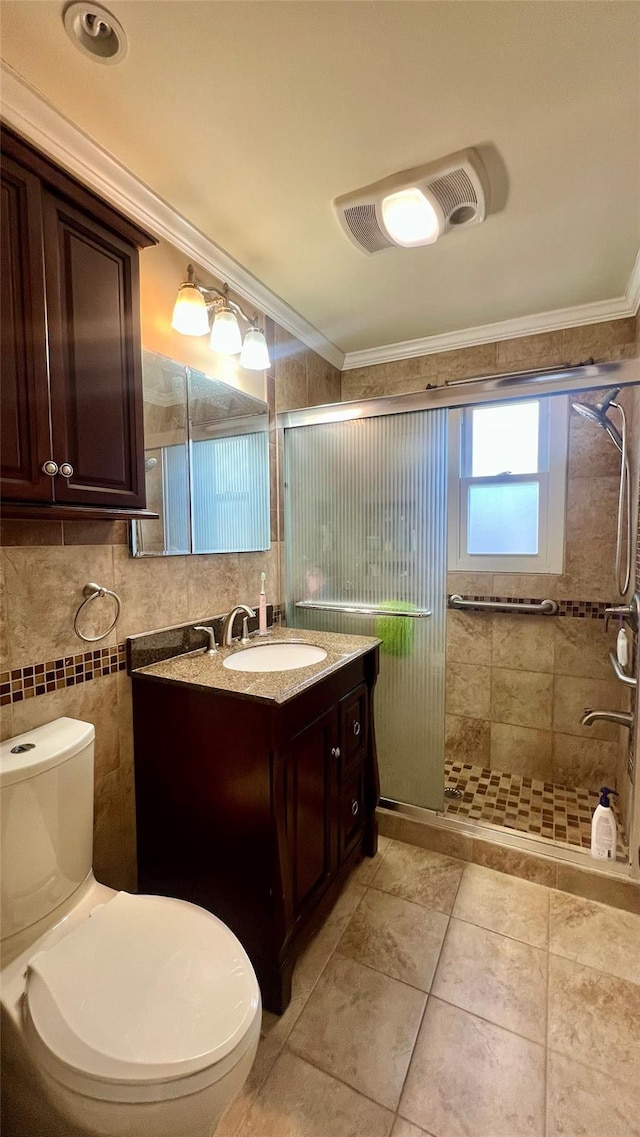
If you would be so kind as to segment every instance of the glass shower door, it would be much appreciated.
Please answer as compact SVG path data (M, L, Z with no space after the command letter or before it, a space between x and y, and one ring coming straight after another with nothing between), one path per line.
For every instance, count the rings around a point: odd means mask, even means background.
M285 520L287 616L289 626L378 636L382 642L374 715L383 798L440 810L444 803L444 672L446 589L446 522L447 410L435 410L289 428L285 432Z

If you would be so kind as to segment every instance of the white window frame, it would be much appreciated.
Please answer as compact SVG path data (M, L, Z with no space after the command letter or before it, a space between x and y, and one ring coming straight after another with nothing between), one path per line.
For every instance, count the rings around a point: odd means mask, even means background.
M564 568L565 522L569 409L567 396L556 396L543 398L526 398L523 402L539 402L539 447L538 472L531 474L501 474L494 476L471 477L471 442L473 406L451 410L449 414L449 571L505 573L562 573ZM467 549L467 518L468 486L475 484L511 484L517 482L537 482L539 487L538 554L470 554ZM513 402L505 400L492 405L501 406Z

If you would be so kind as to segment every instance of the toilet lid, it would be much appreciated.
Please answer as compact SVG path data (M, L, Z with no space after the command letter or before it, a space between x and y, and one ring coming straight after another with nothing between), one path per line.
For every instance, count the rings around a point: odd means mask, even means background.
M173 899L119 893L66 936L31 960L27 976L26 1007L31 1025L51 1056L73 1069L108 1081L164 1081L194 1073L224 1059L241 1041L255 1017L260 993L250 961L236 937L219 919L195 905Z

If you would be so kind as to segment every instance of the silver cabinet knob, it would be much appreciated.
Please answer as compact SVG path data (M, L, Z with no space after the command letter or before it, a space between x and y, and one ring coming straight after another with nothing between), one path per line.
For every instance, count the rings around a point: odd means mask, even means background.
M68 478L72 477L74 472L73 467L69 462L64 462L60 465L59 472L63 477Z
M353 723L353 732L355 736L359 736L361 732L361 723L356 719Z
M355 798L351 804L351 812L354 817L358 814L359 810L359 803Z
M341 751L339 747L335 747L331 749L331 753L332 757L338 759L341 755Z
M43 473L49 476L53 477L57 474L59 469L57 463L52 460L48 460L43 463L41 468Z

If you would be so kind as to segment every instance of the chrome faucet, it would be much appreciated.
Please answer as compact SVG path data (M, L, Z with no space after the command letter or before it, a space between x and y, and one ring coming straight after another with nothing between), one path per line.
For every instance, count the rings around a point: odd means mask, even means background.
M240 604L233 607L224 619L222 630L221 644L224 648L231 646L233 637L233 625L236 615L241 612L244 612L248 618L255 618L255 613L253 609L244 604Z
M608 711L592 710L586 709L583 717L581 721L582 725L590 726L597 721L608 721L632 729L634 722L634 716L632 712L622 711Z
M208 637L208 646L205 646L204 650L207 655L212 656L217 654L217 648L214 629L212 627L204 626L194 626L194 631L202 631L206 633Z

